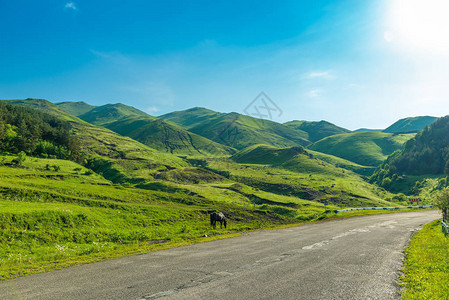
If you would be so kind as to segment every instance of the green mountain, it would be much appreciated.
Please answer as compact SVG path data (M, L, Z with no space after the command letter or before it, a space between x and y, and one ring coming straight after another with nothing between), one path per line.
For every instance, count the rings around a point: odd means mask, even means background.
M161 118L178 124L186 127L189 131L205 137L218 143L238 149L242 149L248 146L258 144L265 144L280 147L284 147L301 145L302 147L311 143L307 140L308 134L304 131L287 126L270 120L260 119L236 113L218 113L202 108L194 108L189 110L177 112L161 116Z
M86 103L81 101L77 102L65 101L67 102L64 102L54 103L65 111L72 115L77 116L84 114L97 107Z
M111 123L105 124L103 126L113 131L131 138L160 151L163 151L176 154L180 154L192 156L205 155L227 155L237 152L233 148L219 144L201 136L188 131L175 124L169 123L163 120L149 118L147 117L127 117Z
M361 128L353 131L354 132L383 132L383 130L381 129L371 129L365 128Z
M80 118L90 123L107 128L123 136L127 136L148 146L157 150L174 154L194 156L197 155L228 155L234 153L235 149L220 144L188 131L178 125L161 120L132 107L122 104L108 104L102 106L96 107L83 114L79 115ZM80 107L78 103L71 105L67 102L60 107Z
M184 127L188 129L189 128L199 124L200 123L207 120L213 119L221 115L225 114L217 112L204 108L198 107L193 108L181 111L177 111L162 115L158 117L158 118L175 123Z
M406 141L413 137L413 134L398 134L375 132L359 132L357 133L350 133L331 136L317 142L310 147L313 150L343 158L361 165L368 166L378 166L393 152L401 148Z
M347 133L351 132L351 131L341 127L339 127L329 122L323 120L318 122L301 121L295 120L296 121L285 122L284 125L307 132L308 134L308 141L315 142L324 138L330 136L338 134Z
M373 174L370 181L387 188L394 190L403 189L416 181L418 176L430 177L437 176L441 176L449 174L449 115L439 119L419 132L414 138L408 141L400 151L397 151L388 157L384 164ZM411 182L407 182L407 177L411 177Z
M79 115L79 118L87 122L98 126L102 126L109 123L114 122L125 117L137 116L138 117L146 117L153 120L158 119L149 115L148 114L133 107L119 103L115 104L107 104L102 106L96 107L83 114Z
M61 119L67 121L77 122L87 124L87 123L67 112L58 106L44 99L29 98L25 99L1 100L3 102L32 109L33 109L56 116Z
M72 125L73 131L79 142L82 150L88 157L89 162L88 167L101 174L108 179L117 182L134 181L132 182L144 181L152 179L154 173L161 169L169 168L170 169L188 166L185 161L175 156L168 153L163 153L130 138L118 134L106 128L93 125L82 120L66 112L60 107L46 100L40 99L28 99L26 100L6 100L5 102L24 107L33 108L50 114L67 121Z
M391 133L404 132L417 132L423 129L437 120L438 118L430 116L420 116L416 117L412 117L401 119L396 122L384 130L382 131L385 132Z

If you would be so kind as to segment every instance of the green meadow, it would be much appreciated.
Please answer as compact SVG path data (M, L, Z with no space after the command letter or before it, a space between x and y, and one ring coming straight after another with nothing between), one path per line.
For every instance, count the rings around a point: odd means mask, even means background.
M322 204L286 196L279 196L230 181L224 178L215 178L213 182L204 182L193 185L181 183L159 181L149 182L141 188L116 184L80 165L70 161L27 157L22 166L12 166L11 161L16 157L4 155L1 159L0 174L0 242L2 246L0 252L0 276L5 279L66 266L148 251L196 242L208 237L216 238L239 232L313 220L323 217L324 208ZM209 213L217 210L224 211L229 219L229 228L212 230L209 223Z
M439 219L427 225L413 237L410 242L410 246L406 249L406 262L403 271L402 282L404 289L402 293L403 299L447 299L449 294L449 237L443 233Z

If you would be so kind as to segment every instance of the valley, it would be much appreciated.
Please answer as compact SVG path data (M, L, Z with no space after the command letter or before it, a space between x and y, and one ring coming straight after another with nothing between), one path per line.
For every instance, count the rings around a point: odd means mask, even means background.
M415 134L373 133L352 133L330 123L294 122L286 125L234 113L222 114L201 107L156 118L132 107L121 104L94 106L78 102L52 103L43 99L3 100L5 112L23 108L23 115L39 111L46 130L52 131L52 117L67 125L77 153L45 135L33 137L27 128L9 124L7 119L2 119L1 135L6 143L1 153L0 174L0 224L1 228L0 279L7 279L78 264L226 237L248 231L316 221L336 217L334 210L351 207L407 206L407 197L371 183L368 178L387 155L398 148ZM223 211L229 220L228 229L211 229L208 214L214 211ZM27 146L16 146L20 138Z

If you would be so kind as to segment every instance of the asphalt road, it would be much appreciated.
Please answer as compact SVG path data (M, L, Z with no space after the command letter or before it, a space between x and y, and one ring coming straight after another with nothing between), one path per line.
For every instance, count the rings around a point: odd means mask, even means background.
M380 299L400 299L396 283L404 256L402 252L412 234L424 224L441 216L435 211L416 212L368 216L311 224L284 229L253 232L239 237L172 249L68 268L63 270L33 275L8 281L0 282L0 299L156 299L165 297L171 299Z

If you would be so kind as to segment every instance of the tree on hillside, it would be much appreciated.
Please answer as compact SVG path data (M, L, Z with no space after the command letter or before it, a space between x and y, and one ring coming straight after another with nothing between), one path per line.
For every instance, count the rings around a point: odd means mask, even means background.
M439 192L438 192L434 201L434 205L438 208L442 210L444 220L447 220L448 216L449 208L449 187L445 187Z

